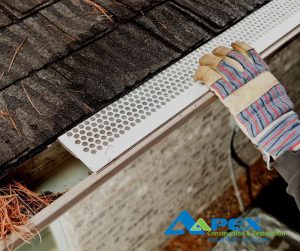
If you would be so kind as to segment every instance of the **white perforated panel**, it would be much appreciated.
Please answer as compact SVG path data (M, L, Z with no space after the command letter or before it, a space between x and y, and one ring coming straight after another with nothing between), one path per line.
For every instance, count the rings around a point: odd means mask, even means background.
M157 128L166 122L208 91L206 87L201 85L193 80L193 76L198 64L198 59L204 54L209 52L216 47L220 45L225 45L230 46L231 42L237 40L246 41L254 47L260 52L265 49L298 25L300 24L300 0L274 0L223 33L179 61L124 97L99 112L74 128L59 138L60 142L89 167L93 171L99 171L113 160L137 143Z

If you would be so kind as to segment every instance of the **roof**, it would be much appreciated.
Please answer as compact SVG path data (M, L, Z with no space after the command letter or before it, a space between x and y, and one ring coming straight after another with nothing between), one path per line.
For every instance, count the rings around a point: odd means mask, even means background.
M138 86L154 75L215 36L268 1L264 0L182 0L178 1L154 0L118 0L35 0L21 1L2 0L0 4L0 126L0 175L6 174L13 168L43 150L59 136L93 114Z

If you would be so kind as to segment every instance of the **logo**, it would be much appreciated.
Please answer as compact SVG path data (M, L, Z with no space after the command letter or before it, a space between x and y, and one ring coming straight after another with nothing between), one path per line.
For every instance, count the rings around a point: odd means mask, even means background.
M194 219L187 211L182 211L177 218L173 221L169 227L165 232L166 235L183 235L186 231L182 229L176 230L175 228L177 224L181 223L190 234L195 235L202 235L206 232L217 231L221 227L226 227L232 231L260 231L264 229L259 225L258 220L251 218L234 218L230 219L220 218L212 218L210 222L210 227L203 218L199 218L196 223Z
M276 231L264 231L262 225L263 225L261 220L258 216L254 217L243 217L227 219L225 218L211 218L209 222L200 217L196 222L194 219L187 211L182 211L174 221L170 225L165 232L166 235L182 235L188 232L189 234L202 236L207 234L209 242L218 242L222 241L237 242L235 241L249 242L264 243L269 241L269 237L274 236L286 236L286 232ZM176 226L179 224L183 225L184 229L176 229Z

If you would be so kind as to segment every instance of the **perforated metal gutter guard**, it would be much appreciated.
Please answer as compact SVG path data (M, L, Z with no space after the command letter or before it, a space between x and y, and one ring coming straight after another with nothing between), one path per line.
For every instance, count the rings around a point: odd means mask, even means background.
M278 45L278 41L284 42L284 40L298 32L300 21L300 0L274 0L269 3L223 33L202 46L151 79L124 97L113 103L61 136L59 140L72 154L83 162L93 172L102 172L113 163L115 167L139 149L161 135L157 134L153 138L153 133L164 127L160 134L167 130L173 124L181 121L190 113L198 107L210 101L212 97L207 88L193 80L194 73L197 68L199 58L204 54L209 52L216 47L220 45L230 46L232 41L246 41L254 47L260 54L273 45L273 51Z

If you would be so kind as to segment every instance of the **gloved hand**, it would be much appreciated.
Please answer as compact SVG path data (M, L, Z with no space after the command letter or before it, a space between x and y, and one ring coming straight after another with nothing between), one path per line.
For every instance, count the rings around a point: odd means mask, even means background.
M293 104L287 95L285 89L271 73L267 65L254 49L245 43L241 42L232 43L233 48L219 47L214 50L212 54L206 54L199 60L200 66L195 75L195 79L205 83L220 99L224 105L228 107L242 131L248 136L258 149L262 152L269 168L271 158L275 160L287 151L296 151L300 149L300 121L297 115L293 110Z

